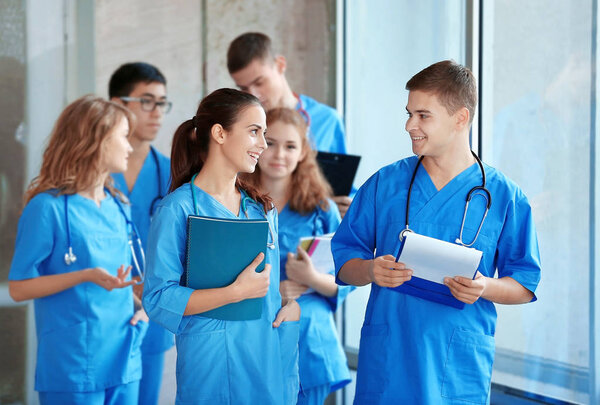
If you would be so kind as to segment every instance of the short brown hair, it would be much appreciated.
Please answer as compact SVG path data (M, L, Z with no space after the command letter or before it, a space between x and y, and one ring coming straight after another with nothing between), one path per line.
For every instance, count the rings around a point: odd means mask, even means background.
M258 59L263 61L274 57L271 44L271 39L265 34L257 32L249 32L239 36L231 42L227 54L227 66L230 74L238 71L249 65L253 60Z
M451 60L445 60L431 65L413 76L406 84L406 90L413 91L417 90L434 93L438 96L440 102L447 110L449 114L453 114L461 108L466 107L469 111L469 123L472 123L477 102L477 88L475 79L470 69Z

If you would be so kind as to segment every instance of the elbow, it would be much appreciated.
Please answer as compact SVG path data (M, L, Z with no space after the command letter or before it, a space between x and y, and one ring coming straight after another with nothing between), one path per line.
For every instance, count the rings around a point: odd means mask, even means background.
M13 282L9 281L9 294L12 299L16 302L21 302L25 301L29 299L30 298L25 295L25 293L22 288L21 288Z

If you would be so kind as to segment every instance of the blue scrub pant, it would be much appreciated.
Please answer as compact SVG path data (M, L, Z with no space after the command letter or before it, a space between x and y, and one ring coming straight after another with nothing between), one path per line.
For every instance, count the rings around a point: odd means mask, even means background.
M323 385L304 390L305 389L301 390L298 394L298 398L297 405L322 405L330 392L330 384L325 384Z
M40 405L138 405L139 380L131 383L111 387L101 391L91 392L39 392Z
M158 403L164 365L165 352L161 352L157 354L143 353L142 351L142 378L139 387L139 405L157 405Z

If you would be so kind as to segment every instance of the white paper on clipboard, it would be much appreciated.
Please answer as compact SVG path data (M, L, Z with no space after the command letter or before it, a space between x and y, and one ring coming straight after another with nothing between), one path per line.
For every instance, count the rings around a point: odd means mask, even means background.
M472 279L476 272L482 257L482 252L476 249L467 247L425 236L412 232L405 232L405 238L404 245L398 261L404 263L406 267L413 270L413 276L442 284L445 277L449 277L460 276Z

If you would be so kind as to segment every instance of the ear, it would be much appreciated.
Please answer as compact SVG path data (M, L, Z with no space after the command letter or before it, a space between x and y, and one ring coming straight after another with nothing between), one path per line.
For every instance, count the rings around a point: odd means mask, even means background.
M458 129L461 129L468 128L470 119L470 112L466 107L462 107L457 111L455 113L456 124Z
M275 65L276 69L280 74L284 74L286 70L287 66L287 62L285 57L281 55L279 55L275 57Z
M223 127L219 124L214 124L211 129L211 136L214 141L221 145L225 142L226 134L226 133Z

